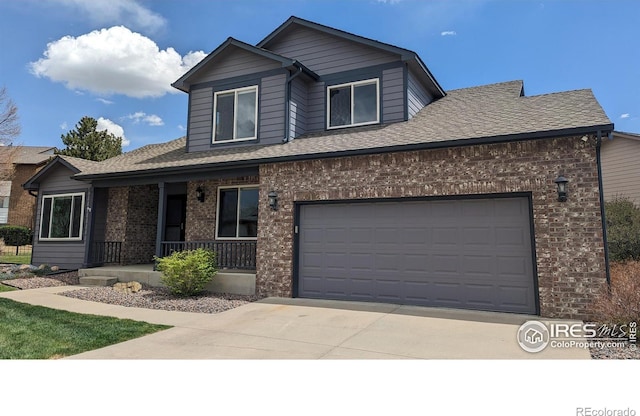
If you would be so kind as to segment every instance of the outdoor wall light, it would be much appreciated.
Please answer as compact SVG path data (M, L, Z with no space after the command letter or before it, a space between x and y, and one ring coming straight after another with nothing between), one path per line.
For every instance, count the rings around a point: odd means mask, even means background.
M198 186L196 189L196 199L200 202L204 202L205 200L205 193L201 186Z
M557 184L558 200L559 201L564 203L567 199L567 186L568 180L564 177L561 175L556 178L554 182Z
M268 202L270 207L274 211L278 209L278 196L276 191L270 191L268 194Z

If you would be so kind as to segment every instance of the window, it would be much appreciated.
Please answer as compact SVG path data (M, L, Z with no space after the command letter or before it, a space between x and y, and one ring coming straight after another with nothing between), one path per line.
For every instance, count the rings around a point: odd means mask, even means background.
M218 199L217 226L217 238L244 239L248 239L257 238L258 198L258 188L254 186L241 187L219 188Z
M257 112L258 86L251 87L217 92L214 95L214 100L213 143L257 139Z
M362 81L332 86L328 88L327 109L328 118L327 122L328 128L332 128L379 123L379 84L378 79Z
M43 196L40 226L40 239L47 240L81 240L84 206L84 193L74 193L72 194L48 195Z
M8 215L10 198L11 190L11 181L0 181L0 224L6 224L8 221Z

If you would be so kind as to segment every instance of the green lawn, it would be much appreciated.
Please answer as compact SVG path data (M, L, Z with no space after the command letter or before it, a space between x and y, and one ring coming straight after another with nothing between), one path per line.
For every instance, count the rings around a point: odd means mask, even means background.
M0 284L0 292L5 292L14 290L18 290L16 288L5 285L1 283Z
M30 264L31 258L31 254L19 255L11 255L3 254L5 255L0 255L0 263L4 263L25 264Z
M39 359L60 358L99 348L156 332L171 327L163 325L157 325L125 319L79 314L16 302L9 299L0 298L0 359Z

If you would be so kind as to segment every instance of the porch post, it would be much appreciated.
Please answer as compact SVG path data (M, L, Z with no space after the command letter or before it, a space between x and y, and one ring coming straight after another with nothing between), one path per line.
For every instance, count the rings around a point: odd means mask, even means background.
M166 203L165 188L165 182L159 182L158 185L159 190L158 203L157 233L156 238L156 257L161 257L162 253L162 246L161 244L163 235L164 227Z

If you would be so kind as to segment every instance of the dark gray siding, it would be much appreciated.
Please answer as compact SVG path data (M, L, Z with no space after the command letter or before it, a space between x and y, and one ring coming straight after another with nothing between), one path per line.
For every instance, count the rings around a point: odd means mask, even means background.
M281 143L285 135L285 124L286 78L286 74L280 74L262 78L259 102L259 129L258 136L261 144Z
M423 86L418 82L411 72L408 72L407 100L408 110L408 118L410 119L425 106L430 103L433 99Z
M325 86L324 82L317 82L310 85L308 91L308 98L307 105L308 103L307 133L326 130L326 122L325 117L326 113L325 94Z
M307 84L299 78L294 78L291 83L290 98L290 133L293 138L303 134L307 131L307 112L308 90Z
M46 176L40 183L36 216L35 234L33 248L32 263L35 265L45 264L58 266L65 269L74 269L82 267L84 262L86 237L79 241L68 242L54 241L45 241L41 242L39 239L41 210L42 204L42 196L46 194L54 194L80 192L85 192L85 207L83 229L84 234L87 229L87 207L92 198L91 188L88 184L70 179L70 177L73 173L65 167L59 166L48 172Z
M343 39L308 28L297 27L267 46L269 50L287 57L297 59L310 69L321 75L383 64L399 60L399 56Z
M398 67L384 70L381 82L382 94L382 100L381 104L382 110L382 122L385 123L404 121L405 116L404 105L405 100L404 85L404 71L402 67Z
M209 68L201 70L201 75L192 81L192 85L199 83L221 80L264 71L281 68L281 63L272 60L244 50L239 48L230 48L221 53L214 59Z
M188 149L186 150L190 152L199 151L210 150L212 137L211 136L212 132L213 92L213 88L203 88L190 91L190 93L189 132Z

